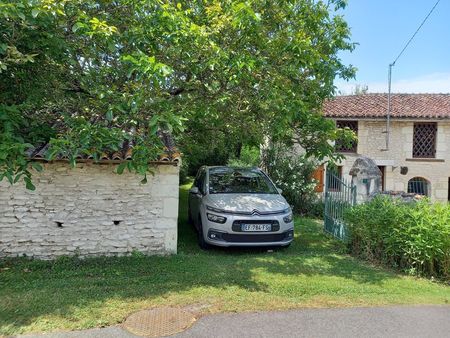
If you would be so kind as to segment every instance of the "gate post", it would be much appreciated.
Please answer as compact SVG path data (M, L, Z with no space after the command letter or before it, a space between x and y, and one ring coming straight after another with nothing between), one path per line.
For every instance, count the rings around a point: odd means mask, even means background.
M359 204L368 201L373 194L381 191L381 171L372 159L364 156L357 158L354 163L349 173L352 177L351 181L356 190L355 193L355 204Z

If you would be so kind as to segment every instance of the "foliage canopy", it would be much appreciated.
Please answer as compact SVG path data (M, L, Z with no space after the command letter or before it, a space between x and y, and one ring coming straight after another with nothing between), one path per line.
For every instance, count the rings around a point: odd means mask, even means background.
M187 1L142 0L21 0L0 2L0 176L12 182L30 178L30 164L24 152L33 144L51 141L50 158L58 153L65 153L73 164L78 154L90 155L96 158L105 150L114 151L126 140L133 139L136 151L147 156L136 156L130 168L144 175L148 168L147 160L156 154L160 145L156 133L158 128L168 129L178 137L181 148L201 133L225 135L234 144L259 144L265 136L290 141L295 136L309 154L320 158L332 155L333 150L328 141L336 138L340 132L319 114L322 101L334 93L333 81L336 76L347 79L353 76L355 68L343 65L337 54L342 50L352 50L354 46L349 40L349 28L338 11L346 6L343 0L315 1L307 0Z

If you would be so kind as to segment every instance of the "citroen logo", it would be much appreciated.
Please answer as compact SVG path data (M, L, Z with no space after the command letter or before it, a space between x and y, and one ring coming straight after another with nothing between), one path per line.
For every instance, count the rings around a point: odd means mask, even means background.
M252 215L260 215L259 211L255 209L252 211Z

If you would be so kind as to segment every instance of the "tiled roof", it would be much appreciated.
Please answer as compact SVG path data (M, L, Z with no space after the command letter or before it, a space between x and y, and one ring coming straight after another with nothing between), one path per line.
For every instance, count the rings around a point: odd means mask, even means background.
M149 159L149 162L159 163L170 163L175 164L179 162L181 156L170 133L159 130L158 134L164 146L164 152L160 155L158 159ZM124 142L119 150L115 152L104 152L98 162L120 162L132 159L133 142ZM50 144L44 144L38 145L28 150L28 158L35 160L45 160ZM80 155L76 159L82 161L93 160L92 156ZM63 154L55 156L55 160L63 161L69 159Z
M450 94L391 94L391 118L397 118L402 119L406 118L421 119L450 119ZM387 114L388 94L362 94L360 95L338 96L325 102L323 109L325 117L342 118L385 118Z

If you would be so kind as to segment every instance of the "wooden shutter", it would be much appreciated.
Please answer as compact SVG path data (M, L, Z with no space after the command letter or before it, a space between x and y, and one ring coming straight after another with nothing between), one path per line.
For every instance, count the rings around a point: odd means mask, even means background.
M324 167L325 166L321 165L314 171L313 175L313 179L314 179L318 182L315 188L315 191L319 193L323 192L324 188Z

